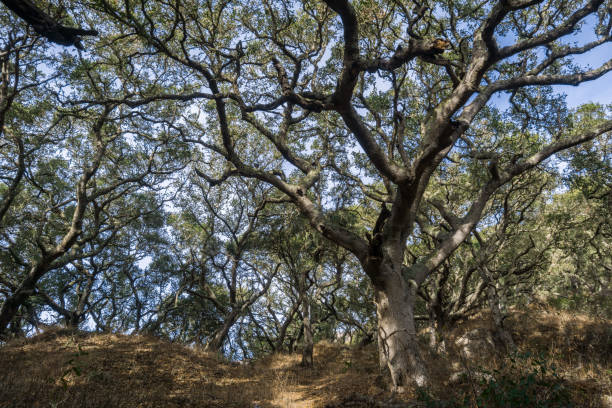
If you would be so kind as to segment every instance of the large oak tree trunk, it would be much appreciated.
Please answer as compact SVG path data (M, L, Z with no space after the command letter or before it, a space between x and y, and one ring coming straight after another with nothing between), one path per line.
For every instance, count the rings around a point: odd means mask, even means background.
M394 388L401 393L407 385L413 383L419 386L427 385L427 372L421 356L417 340L414 316L414 306L416 294L416 288L411 287L401 275L401 264L396 268L391 268L382 263L377 278L373 280L378 322L379 356L390 371Z

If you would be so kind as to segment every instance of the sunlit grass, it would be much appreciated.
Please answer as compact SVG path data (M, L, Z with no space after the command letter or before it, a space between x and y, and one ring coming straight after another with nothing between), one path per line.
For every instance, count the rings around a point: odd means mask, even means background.
M63 330L51 330L31 339L13 341L0 349L0 407L197 407L321 407L356 395L387 401L391 398L416 404L417 392L412 390L401 396L393 396L387 387L389 380L386 372L380 372L375 345L363 349L325 342L315 346L315 367L311 370L300 367L300 354L275 354L250 363L236 364L200 350L162 341L153 337L79 333L75 335ZM612 377L612 329L609 321L549 310L513 311L507 323L517 342L520 353L529 353L527 357L518 359L510 375L527 375L533 368L535 359L544 356L547 365L552 364L576 407L604 407L611 401ZM461 358L461 351L454 341L467 331L488 326L487 315L481 315L447 333L447 352L442 354L426 351L427 340L423 337L423 349L432 379L429 393L437 398L469 398L482 387L482 373L509 373L509 359L494 350L484 350L471 359ZM452 378L452 373L470 373ZM548 372L543 378L551 378Z

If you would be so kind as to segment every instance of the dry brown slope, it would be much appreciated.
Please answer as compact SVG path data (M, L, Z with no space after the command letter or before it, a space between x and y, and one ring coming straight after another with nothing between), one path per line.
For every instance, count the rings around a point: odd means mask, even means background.
M389 380L379 372L375 347L360 349L322 342L315 347L315 368L310 371L299 366L300 355L272 355L250 364L231 364L205 352L150 337L107 334L72 334L66 331L54 330L27 340L13 341L0 348L0 408L37 407L253 407L322 407L354 393L371 396L379 400L388 400L390 396L384 385ZM522 351L543 352L553 359L579 406L604 407L606 390L612 386L612 329L609 322L554 312L529 310L515 313L509 322ZM449 383L449 373L464 369L467 361L460 359L460 350L452 345L444 356L426 352L427 360L434 379L433 392L440 397L460 396L472 390L465 380ZM492 351L484 351L469 362L471 371L502 369L507 362ZM465 323L448 335L450 345L465 332L487 326L482 317ZM414 393L402 396L403 401L414 401Z
M214 355L150 337L101 334L72 333L62 330L54 330L30 339L11 342L0 349L0 408L35 407L237 407L305 407L322 406L330 400L332 395L344 395L356 391L370 393L383 391L376 384L382 385L382 377L378 375L377 363L371 350L357 350L325 343L317 345L315 352L317 363L313 371L299 367L299 355L276 355L267 357L253 364L237 364L225 362Z

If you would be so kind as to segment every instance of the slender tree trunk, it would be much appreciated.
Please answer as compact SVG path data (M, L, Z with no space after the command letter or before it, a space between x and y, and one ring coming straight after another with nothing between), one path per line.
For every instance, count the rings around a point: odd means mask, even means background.
M386 355L384 351L383 343L383 339L381 336L381 331L377 329L377 343L379 358L379 368L382 373L386 368L387 370L387 364Z
M511 335L506 329L503 321L504 317L500 308L499 298L493 285L489 284L487 287L487 295L495 329L495 334L508 352L512 352L516 350L516 346Z
M446 348L446 340L445 331L447 327L451 327L449 326L451 325L443 321L437 320L436 323L436 332L438 337L437 340L438 341L437 346L437 352L440 353L446 353L447 349Z
M81 319L81 315L80 315L76 312L71 312L66 318L66 327L72 330L77 330Z
M17 172L10 185L6 191L4 196L0 199L0 223L18 194L18 189L22 178L25 173L24 148L22 140L18 138L14 138L18 148L18 153ZM3 126L0 124L0 134L3 130ZM3 122L3 118L0 118L0 122Z
M213 334L210 339L206 344L204 348L205 351L214 352L219 352L221 349L228 335L230 330L238 319L239 315L238 310L232 310L226 318L222 326L217 330Z
M313 367L313 349L314 345L311 320L311 307L308 295L304 294L303 296L302 307L304 330L303 343L302 358L301 365L305 367Z
M436 324L436 318L435 313L432 308L430 308L429 313L429 346L431 350L436 351L437 351L438 345L438 336Z
M21 338L25 337L25 334L21 325L21 319L14 319L9 326L9 332L12 338Z
M428 312L429 314L429 346L431 350L437 353L446 353L446 343L444 333L445 328L448 327L445 317L441 308L432 308L430 307Z
M427 382L427 372L423 361L421 357L416 334L414 315L414 306L416 295L416 289L408 284L401 274L401 262L393 268L389 264L381 262L380 269L373 280L378 323L379 354L390 371L394 388L401 393L409 383L414 383L419 386L425 386Z
M299 329L297 333L290 337L290 339L288 351L292 353L296 351L297 347L296 344L299 344L300 341L303 336L304 328L303 324L301 324Z
M290 326L294 319L294 316L297 312L300 305L299 299L298 301L296 301L287 315L286 320L282 324L280 328L278 336L273 347L274 351L281 351L285 348L283 347L289 326Z
M493 282L490 273L486 267L480 269L482 278L486 281L486 293L494 325L495 335L502 344L507 352L513 352L516 350L516 346L511 335L504 326L504 317L500 305L501 301Z

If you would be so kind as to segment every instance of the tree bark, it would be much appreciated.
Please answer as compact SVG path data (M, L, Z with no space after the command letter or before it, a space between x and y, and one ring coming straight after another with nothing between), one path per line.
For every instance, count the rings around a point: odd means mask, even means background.
M495 330L495 335L502 344L507 352L514 352L516 349L516 345L511 335L504 326L504 317L500 307L499 297L495 288L492 283L489 283L486 290L491 312Z
M400 392L405 391L405 387L411 383L424 387L428 383L427 376L427 371L421 356L417 340L414 316L414 306L416 295L416 288L411 286L404 278L401 273L401 263L393 268L387 263L381 263L378 272L373 280L378 322L379 355L391 374L394 390Z
M81 319L82 316L76 312L72 312L66 319L66 327L69 329L74 330L78 330Z
M15 292L10 296L6 298L0 309L0 335L5 331L11 321L15 316L21 306L30 296L34 294L37 281L47 270L48 264L44 260L34 267L22 282Z
M302 358L301 365L305 367L313 367L313 351L314 343L312 330L311 317L311 307L309 299L307 294L304 293L302 303L303 322L304 328L303 343Z
M213 333L209 341L205 344L204 350L210 352L219 352L221 349L228 335L230 330L239 318L240 314L237 310L232 310L227 316L224 321L223 325Z
M430 309L429 314L429 345L430 349L435 351L437 348L437 334L435 318L435 314Z
M47 14L39 8L34 5L30 0L0 0L5 6L11 10L26 22L39 34L45 37L50 41L61 45L68 46L73 45L79 49L83 49L80 40L80 36L87 35L98 35L98 30L69 27L62 25L55 21Z
M282 351L288 328L294 320L294 316L297 312L297 311L300 306L300 302L296 301L287 315L286 319L282 324L280 328L278 336L274 344L273 351ZM273 313L272 311L269 313Z

